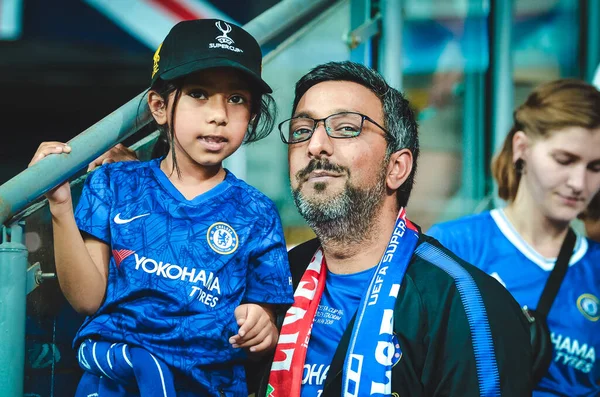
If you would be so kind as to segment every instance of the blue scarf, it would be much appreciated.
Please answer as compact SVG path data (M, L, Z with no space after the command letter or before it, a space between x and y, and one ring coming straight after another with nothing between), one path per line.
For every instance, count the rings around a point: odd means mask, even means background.
M357 311L355 323L344 364L342 389L344 397L378 396L382 395L389 396L391 392L391 371L393 364L397 363L402 354L398 342L393 333L394 308L401 284L418 241L419 233L415 226L407 219L405 210L401 208L393 233L383 256L377 266L366 293L362 298Z
M88 339L80 345L78 353L78 360L81 367L85 372L79 384L75 397L87 397L91 396L106 397L128 397L132 396L149 397L176 397L173 378L170 369L160 360L143 348L133 347L123 343L115 343L96 341Z
M391 394L391 368L401 357L400 347L393 333L393 311L401 283L418 241L418 231L407 218L403 207L399 212L395 227L385 252L377 266L368 288L359 305L347 355L344 364L342 389L344 397L356 397ZM266 393L266 397L299 397L301 393L301 385L307 349L310 344L310 330L325 286L326 262L320 247L313 257L294 293L295 301L287 312L280 334L273 361Z

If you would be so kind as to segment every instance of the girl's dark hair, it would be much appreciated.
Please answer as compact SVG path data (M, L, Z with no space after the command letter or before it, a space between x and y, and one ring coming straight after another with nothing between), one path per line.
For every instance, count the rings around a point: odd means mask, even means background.
M504 200L511 201L515 199L521 176L513 164L513 138L517 131L521 131L533 139L546 138L557 131L572 126L588 129L596 129L600 127L600 92L593 86L583 81L575 79L559 79L538 86L528 97L525 102L513 112L513 125L505 139L501 150L494 159L492 163L492 173L498 184L498 196ZM596 218L600 217L600 193L598 193L590 203L584 215Z
M269 94L265 94L255 85L250 85L251 99L251 113L253 117L249 122L247 131L244 140L244 144L255 142L268 136L273 129L276 118L276 108L274 98ZM170 124L158 125L155 121L154 123L160 135L152 151L152 158L165 157L174 144L175 131L173 127L175 119L175 112L181 93L185 78L185 76L180 78L166 81L159 78L149 89L158 93L162 97L166 104L170 95L174 93L173 107L171 107ZM171 150L171 154L174 167L179 176L180 172L177 163L175 150Z

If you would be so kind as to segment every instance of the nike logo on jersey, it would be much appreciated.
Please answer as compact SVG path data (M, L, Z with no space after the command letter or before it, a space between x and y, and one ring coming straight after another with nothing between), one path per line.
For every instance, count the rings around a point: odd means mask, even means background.
M114 222L117 224L126 224L130 222L139 218L144 217L150 215L150 213L148 213L132 217L132 218L127 219L123 219L119 216L122 214L118 213L114 218Z

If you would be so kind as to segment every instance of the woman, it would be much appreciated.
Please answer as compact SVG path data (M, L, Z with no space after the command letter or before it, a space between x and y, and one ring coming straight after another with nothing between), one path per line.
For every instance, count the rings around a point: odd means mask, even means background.
M535 309L568 231L570 222L582 214L597 214L600 207L600 93L592 86L578 80L564 79L544 84L533 91L524 103L514 111L514 124L507 136L501 151L493 161L492 170L498 185L499 196L508 202L507 207L433 226L429 233L465 260L474 264L494 277L508 289L522 306ZM595 362L596 349L600 349L600 244L577 235L566 274L549 312L547 321L554 350L549 370L536 387L533 396L596 396L600 394L600 368Z

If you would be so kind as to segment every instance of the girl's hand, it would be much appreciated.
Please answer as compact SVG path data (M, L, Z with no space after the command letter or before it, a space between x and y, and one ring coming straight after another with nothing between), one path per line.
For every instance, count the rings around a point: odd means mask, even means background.
M279 334L275 322L275 317L273 309L269 305L249 304L242 304L235 309L234 314L240 328L237 335L232 336L229 341L234 348L248 348L249 352L254 353L263 353L271 351L275 348Z
M67 180L47 192L45 195L49 202L51 211L54 213L56 209L63 206L71 208L72 207L70 186ZM32 159L28 165L30 167L42 159L51 154L71 153L71 148L68 144L59 142L42 142L38 148Z
M90 163L87 169L88 172L93 170L98 167L104 164L125 161L134 161L138 160L136 152L125 146L119 143L100 156Z

